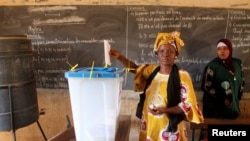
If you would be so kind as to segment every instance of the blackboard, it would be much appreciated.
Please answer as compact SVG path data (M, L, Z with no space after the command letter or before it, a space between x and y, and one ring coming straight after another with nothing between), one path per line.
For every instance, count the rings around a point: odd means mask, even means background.
M228 9L208 8L186 7L152 6L76 6L4 6L0 7L0 35L14 35L25 34L32 42L34 57L35 72L37 79L37 87L44 88L68 88L68 84L67 80L64 76L64 72L69 70L71 65L78 64L78 67L91 67L92 65L100 67L104 66L104 40L108 40L112 47L118 49L126 56L139 65L146 63L158 63L152 51L154 41L157 33L165 31L167 32L175 30L180 31L185 44L177 62L181 68L185 69L190 73L196 90L200 89L201 74L206 64L216 56L215 48L215 43L221 38L229 38L233 43L234 51L233 55L243 61L246 82L245 91L250 92L250 57L249 53L250 43L250 10L244 9ZM133 89L133 79L134 75L130 73L126 73L125 81L123 89ZM112 66L123 68L122 64L116 60L111 59Z

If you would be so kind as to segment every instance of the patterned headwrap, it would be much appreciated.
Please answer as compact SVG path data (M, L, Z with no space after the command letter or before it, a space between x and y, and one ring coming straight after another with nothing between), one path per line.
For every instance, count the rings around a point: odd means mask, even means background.
M159 49L161 45L165 44L169 44L169 43L174 46L174 47L177 52L177 54L179 54L181 50L181 47L184 46L184 43L182 39L180 39L180 32L176 31L172 31L174 32L166 33L158 33L158 34L155 41L154 48L154 53L156 53Z

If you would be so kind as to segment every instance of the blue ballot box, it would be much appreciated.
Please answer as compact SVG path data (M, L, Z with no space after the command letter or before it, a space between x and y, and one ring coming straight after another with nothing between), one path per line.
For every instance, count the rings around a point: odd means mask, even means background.
M71 104L72 111L76 137L76 141L114 141L118 125L118 118L120 110L121 97L121 93L124 77L124 70L119 68L111 67L104 68L100 67L94 67L92 68L80 68L73 71L69 71L65 72L65 76L68 80Z

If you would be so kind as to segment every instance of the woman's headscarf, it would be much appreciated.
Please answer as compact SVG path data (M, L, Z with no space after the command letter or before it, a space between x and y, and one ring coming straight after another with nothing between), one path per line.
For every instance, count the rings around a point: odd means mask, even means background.
M230 40L226 39L221 39L217 42L216 46L218 47L223 46L227 46L227 48L228 48L230 52L228 58L226 59L220 59L222 64L223 64L224 67L233 73L235 73L235 72L232 62L232 53L233 49L232 48L232 44Z
M177 56L180 53L182 45L183 47L184 45L184 43L180 37L180 32L176 31L172 31L174 32L166 33L158 33L158 34L155 41L154 47L154 51L155 55L156 53L159 49L161 45L165 44L169 44L173 45L176 51L177 51Z

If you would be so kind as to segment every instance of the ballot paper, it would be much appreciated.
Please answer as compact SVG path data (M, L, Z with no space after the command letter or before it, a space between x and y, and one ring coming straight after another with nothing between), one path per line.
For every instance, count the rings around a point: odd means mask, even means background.
M105 66L109 65L110 67L111 64L109 52L110 51L110 47L111 47L108 41L106 40L104 40L104 50L105 62Z

